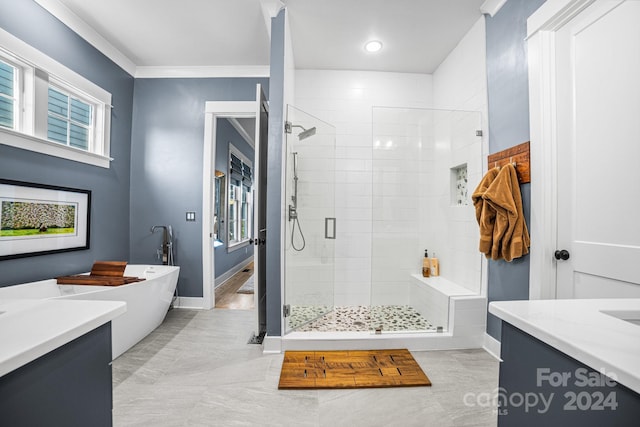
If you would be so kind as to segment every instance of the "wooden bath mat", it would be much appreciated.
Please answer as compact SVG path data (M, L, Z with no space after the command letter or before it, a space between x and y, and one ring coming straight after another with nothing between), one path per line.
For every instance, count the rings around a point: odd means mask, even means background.
M430 386L431 382L414 359L408 350L404 349L390 350L327 351L285 351L278 389L359 388L418 386Z

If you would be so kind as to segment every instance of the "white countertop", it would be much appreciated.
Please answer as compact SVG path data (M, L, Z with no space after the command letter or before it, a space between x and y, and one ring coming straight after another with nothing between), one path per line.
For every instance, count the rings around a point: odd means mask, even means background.
M614 311L627 312L622 318L636 317L640 311L640 299L591 299L587 300L543 300L490 302L489 312L534 337L592 368L610 375L613 379L640 394L640 326L604 313L603 311Z
M32 300L5 299L0 302L0 377L32 361L106 323L118 316L126 312L126 303L118 301L91 301L46 299Z

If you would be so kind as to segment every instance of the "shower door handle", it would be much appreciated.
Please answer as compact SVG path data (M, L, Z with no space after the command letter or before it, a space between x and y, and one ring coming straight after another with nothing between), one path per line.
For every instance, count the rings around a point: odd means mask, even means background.
M325 239L336 239L336 218L326 217L325 220Z

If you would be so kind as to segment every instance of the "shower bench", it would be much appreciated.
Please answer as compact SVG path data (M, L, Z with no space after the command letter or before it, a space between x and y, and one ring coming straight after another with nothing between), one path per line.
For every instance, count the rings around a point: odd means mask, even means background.
M426 278L418 274L411 274L409 295L413 307L436 327L442 327L442 331L451 335L453 348L482 348L486 326L487 298L441 276Z

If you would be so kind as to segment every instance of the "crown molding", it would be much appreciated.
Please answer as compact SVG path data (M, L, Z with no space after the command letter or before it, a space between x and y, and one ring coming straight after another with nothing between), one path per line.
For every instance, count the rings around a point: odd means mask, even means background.
M229 66L138 66L129 58L110 43L96 31L58 0L34 0L41 6L102 53L132 76L136 78L209 78L232 77L269 77L270 73L269 65ZM262 0L262 5L265 18L284 5L278 0Z
M38 4L58 19L94 47L131 75L134 76L136 72L136 64L130 59L116 48L96 31L65 6L57 0L35 0Z
M240 66L232 66L140 66L136 68L134 78L227 78L231 77L258 78L268 78L270 74L270 69L269 65Z
M487 14L492 17L500 10L507 0L487 0L480 6L480 12L483 14Z
M278 0L260 0L260 3L265 24L269 38L271 38L271 19L277 16L278 12L286 6L282 1Z
M160 66L138 66L129 58L110 43L96 31L64 5L57 0L33 0L50 13L132 76L136 78L194 78L217 77L269 77L269 66L186 66L182 67ZM267 29L270 33L270 20L285 4L278 0L260 0ZM479 9L482 13L494 16L507 0L486 0Z

